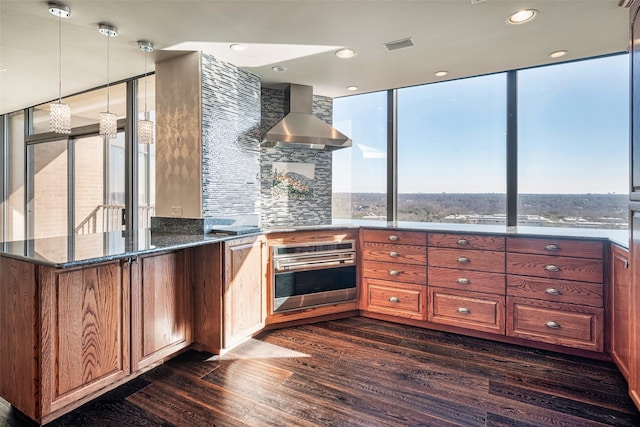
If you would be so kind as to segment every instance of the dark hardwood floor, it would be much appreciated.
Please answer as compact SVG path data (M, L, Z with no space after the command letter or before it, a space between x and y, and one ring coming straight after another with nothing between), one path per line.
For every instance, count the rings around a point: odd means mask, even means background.
M106 395L49 424L56 426L337 426L640 426L640 416L627 395L626 384L614 364L356 317L266 332L222 357L189 351ZM30 424L0 403L0 426L21 426Z

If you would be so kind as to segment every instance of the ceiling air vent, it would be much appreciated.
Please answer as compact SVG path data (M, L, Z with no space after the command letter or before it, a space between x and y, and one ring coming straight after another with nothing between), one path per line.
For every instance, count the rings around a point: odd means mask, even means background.
M383 44L388 51L393 51L406 48L412 47L415 45L412 39L411 38L408 38L399 40L395 41L389 42Z

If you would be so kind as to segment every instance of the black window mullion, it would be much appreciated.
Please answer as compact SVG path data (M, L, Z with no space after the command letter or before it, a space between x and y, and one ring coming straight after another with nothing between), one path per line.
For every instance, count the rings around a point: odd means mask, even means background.
M138 195L138 164L137 160L138 156L137 130L138 126L138 104L137 100L138 80L132 80L127 82L126 101L127 99L125 134L125 231L132 232L138 229L138 208L139 204Z
M387 90L387 189L387 222L393 222L397 221L398 180L397 143L397 89Z
M0 224L1 230L0 235L1 237L0 242L4 242L6 239L8 203L8 188L7 186L9 178L8 157L8 114L0 115L0 163L1 167L0 178L0 200L1 202L0 207L2 210L2 221ZM4 249L4 243L1 244L3 245L0 249Z
M506 143L506 170L507 174L506 179L506 191L507 189L506 200L507 226L517 226L518 212L518 133L517 122L518 118L517 109L517 71L509 71L507 74L507 102L506 106L507 116Z

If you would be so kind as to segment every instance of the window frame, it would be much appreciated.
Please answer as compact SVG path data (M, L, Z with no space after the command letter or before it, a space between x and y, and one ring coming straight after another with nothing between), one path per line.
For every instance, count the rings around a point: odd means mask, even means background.
M513 70L503 71L476 76L469 76L461 79L473 78L497 74L506 74L505 84L506 88L506 135L505 139L506 151L506 172L505 176L506 184L506 227L518 227L518 221L518 75L520 71L537 68L550 67L576 62L582 62L623 55L629 55L629 52L619 52L610 54L555 63ZM399 87L380 92L387 92L387 179L386 195L387 207L387 223L396 223L398 219L397 209L398 203L398 93ZM438 82L424 84L438 84Z

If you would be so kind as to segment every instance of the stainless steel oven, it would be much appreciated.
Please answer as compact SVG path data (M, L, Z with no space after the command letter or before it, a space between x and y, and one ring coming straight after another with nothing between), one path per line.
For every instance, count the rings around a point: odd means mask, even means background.
M280 245L272 245L273 297L273 312L281 312L347 301L354 301L356 297L356 258L355 241L351 240Z

